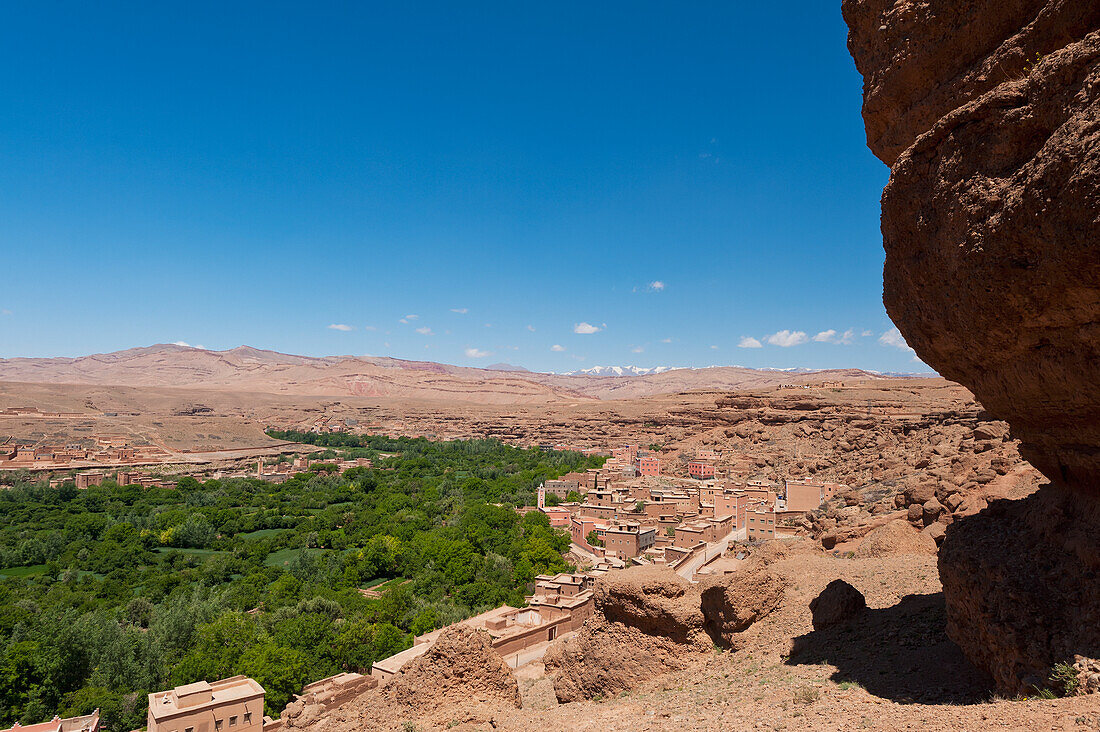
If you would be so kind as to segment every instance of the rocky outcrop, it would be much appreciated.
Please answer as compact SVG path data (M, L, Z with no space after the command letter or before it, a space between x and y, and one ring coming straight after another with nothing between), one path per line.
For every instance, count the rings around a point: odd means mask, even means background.
M1047 486L1026 499L994 501L984 512L954 522L940 551L939 565L948 605L948 633L976 664L988 670L1003 691L1026 694L1045 686L1056 663L1074 663L1076 657L1100 660L1100 507L1089 497L1059 486Z
M1067 0L936 0L929 2L846 0L843 11L850 27L849 47L864 78L864 114L870 148L893 169L883 197L884 301L893 320L920 357L944 375L968 386L989 411L1008 421L1022 442L1021 453L1052 480L1096 490L1100 484L1100 379L1095 378L1100 358L1100 260L1095 251L1100 209L1100 4Z
M288 707L289 714L284 714L284 724L304 732L324 732L328 730L367 730L448 729L462 724L495 726L499 720L521 706L519 686L513 672L491 645L491 639L486 632L459 625L442 633L427 652L408 663L383 687L369 689L331 711L308 698L299 701L303 708Z
M1010 694L1045 681L1053 664L1095 657L1097 590L1095 533L1100 519L1100 261L1095 252L1100 223L1100 3L1071 0L844 0L843 11L850 28L849 47L864 80L864 114L869 146L892 170L882 201L882 230L885 251L884 301L890 316L919 356L942 374L969 387L990 413L1009 422L1021 452L1054 484L1023 500L997 502L983 512L955 496L909 505L911 521L932 526L952 519L942 540L940 563L951 637ZM995 481L998 465L974 473L978 483ZM998 429L975 433L975 439L998 438Z
M665 673L690 667L718 644L728 647L736 644L736 635L778 607L788 582L766 568L776 550L761 549L761 555L751 560L745 568L697 587L667 568L636 567L599 579L594 592L595 611L578 633L554 643L543 656L546 669L553 679L556 698L563 703L586 699L609 698Z
M737 647L738 635L747 629L755 622L771 613L781 602L788 584L787 580L769 569L764 561L755 561L733 574L708 580L701 585L700 603L707 631L715 642L727 647Z
M544 655L544 665L554 681L555 694L561 703L597 698L608 698L664 673L688 667L713 646L703 629L704 617L700 607L698 589L668 568L638 567L614 573L598 581L594 591L594 613L578 633L553 644Z
M862 540L855 551L855 556L861 558L873 558L904 554L933 554L936 550L936 545L934 540L911 526L907 521L898 519L889 522L868 533Z

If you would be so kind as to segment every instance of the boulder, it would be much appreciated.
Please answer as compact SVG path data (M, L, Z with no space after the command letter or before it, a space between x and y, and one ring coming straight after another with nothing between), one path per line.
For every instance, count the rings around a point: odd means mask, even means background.
M944 538L947 526L943 523L939 522L935 522L930 524L923 529L922 533L930 538L935 542L937 546L941 544Z
M700 607L699 589L666 567L635 567L599 578L594 591L594 612L579 632L552 644L544 656L546 670L553 680L556 697L562 703L615 695L662 674L687 667L713 646L703 627L704 617Z
M933 497L922 506L922 517L925 526L934 523L944 512L944 506L937 500Z
M947 633L976 665L988 671L1004 694L1034 694L1033 686L1043 687L1055 663L1072 663L1075 656L1100 657L1100 533L1100 500L1062 487L1047 486L1023 499L993 501L985 511L958 519L948 528L940 549L939 566L947 607Z
M701 610L706 619L706 629L715 642L725 646L734 646L737 642L736 635L744 631L755 622L772 612L781 602L788 584L787 580L768 568L767 563L762 561L751 561L746 567L729 575L704 581L701 591Z
M923 520L924 510L923 504L914 503L909 506L907 513L908 520L913 523L918 523Z
M823 591L811 601L810 608L812 615L812 623L815 630L820 630L835 625L850 621L866 609L866 603L864 595L852 585L840 579L836 579L829 583Z

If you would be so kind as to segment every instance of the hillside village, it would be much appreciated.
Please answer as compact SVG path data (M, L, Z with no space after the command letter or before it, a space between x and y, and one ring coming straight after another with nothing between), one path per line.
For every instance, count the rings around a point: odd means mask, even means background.
M539 660L553 641L576 633L593 613L593 589L596 579L635 566L667 566L687 580L730 571L740 563L741 546L798 533L796 521L848 487L807 478L777 482L747 477L753 460L699 448L691 460L663 458L661 451L622 444L608 449L576 448L577 452L606 457L603 466L545 481L538 488L536 505L516 508L520 515L534 510L546 515L552 527L568 532L576 572L537 576L523 607L503 606L461 621L461 626L487 632L493 649L515 669ZM240 676L183 686L149 695L148 732L227 732L231 729L276 732L284 721L263 716L264 690L255 680ZM385 684L410 662L425 654L448 627L417 636L411 648L374 663L367 673L344 673L306 685L298 698L333 706L365 689ZM217 477L250 477L277 484L305 472L373 467L368 458L324 461L293 453L288 459L257 461L253 470L218 472ZM112 480L120 486L171 488L183 477L207 479L209 472L160 477L133 470L100 471L69 471L49 477L51 488L70 480L79 491ZM1 732L52 732L57 724L62 732L99 732L98 710L89 715L26 727L17 725ZM45 452L39 449L15 451L17 457ZM364 596L381 596L376 590L364 589ZM318 425L315 434L330 430ZM566 444L552 449L570 450Z

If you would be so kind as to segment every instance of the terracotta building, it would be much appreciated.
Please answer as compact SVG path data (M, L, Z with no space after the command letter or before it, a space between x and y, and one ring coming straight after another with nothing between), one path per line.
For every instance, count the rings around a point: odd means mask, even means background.
M815 481L809 478L798 480L785 480L786 506L786 512L806 512L815 510L824 502L834 496L838 489L838 484Z
M713 479L716 474L715 465L701 461L692 461L688 463L688 472L690 477L700 480L704 480Z
M772 506L764 504L757 504L749 507L747 514L747 539L751 541L758 540L770 539L775 537L775 513Z
M62 719L56 716L50 721L23 726L16 722L12 727L0 730L0 732L99 732L100 724L99 709L95 709L91 714Z
M619 558L631 558L639 556L655 544L656 536L656 529L652 527L643 527L635 522L625 522L609 526L604 530L603 537L606 552L615 552Z
M177 687L172 690L148 694L147 732L262 732L264 723L264 704L265 690L253 679L243 676L236 676L211 683L203 681Z
M640 475L656 477L661 475L661 461L658 457L647 456L638 459L638 467Z

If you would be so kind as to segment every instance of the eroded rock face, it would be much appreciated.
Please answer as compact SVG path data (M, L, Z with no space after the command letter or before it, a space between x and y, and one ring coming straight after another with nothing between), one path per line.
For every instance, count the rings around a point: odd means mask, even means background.
M1059 0L843 0L850 49L864 80L864 114L869 146L892 170L882 201L882 228L885 251L884 302L891 317L919 356L945 376L969 387L991 414L1008 421L1024 456L1054 484L1023 500L998 502L982 513L956 497L941 506L924 504L915 520L934 526L948 510L963 518L947 527L939 559L948 613L948 632L971 660L988 670L1006 693L1025 692L1057 662L1073 662L1076 655L1095 657L1097 616L1096 534L1100 521L1100 207L1100 3Z
M703 629L704 617L700 608L699 589L667 568L639 567L614 573L597 581L594 593L595 612L576 635L558 641L547 650L543 660L554 681L555 694L561 703L612 696L665 673L686 668L713 646Z
M969 387L990 412L1007 420L1023 443L1020 452L1051 480L1100 492L1100 321L1100 257L1096 253L1100 215L1100 3L1059 0L936 0L920 3L889 0L845 0L844 13L850 27L849 47L864 78L864 114L871 150L893 168L883 199L884 300L890 315L920 357L944 375Z
M758 561L731 575L706 580L701 586L700 603L708 633L717 642L729 647L737 647L738 636L755 622L771 613L782 601L788 584L787 580L770 570L764 561Z
M693 585L666 567L636 567L599 579L594 592L595 611L578 633L553 643L544 656L545 668L554 681L555 695L560 703L611 697L658 676L689 667L719 645L736 646L736 636L775 609L782 601L787 581L769 570L767 565L787 550L773 547L769 543L744 568L732 574L709 580L703 585Z
M984 512L954 522L940 551L939 566L948 606L948 634L977 665L987 669L1002 690L1008 693L1033 694L1035 689L1046 686L1054 663L1073 663L1080 658L1100 660L1100 505L1088 496L1059 486L1048 486L1025 499L995 501Z

